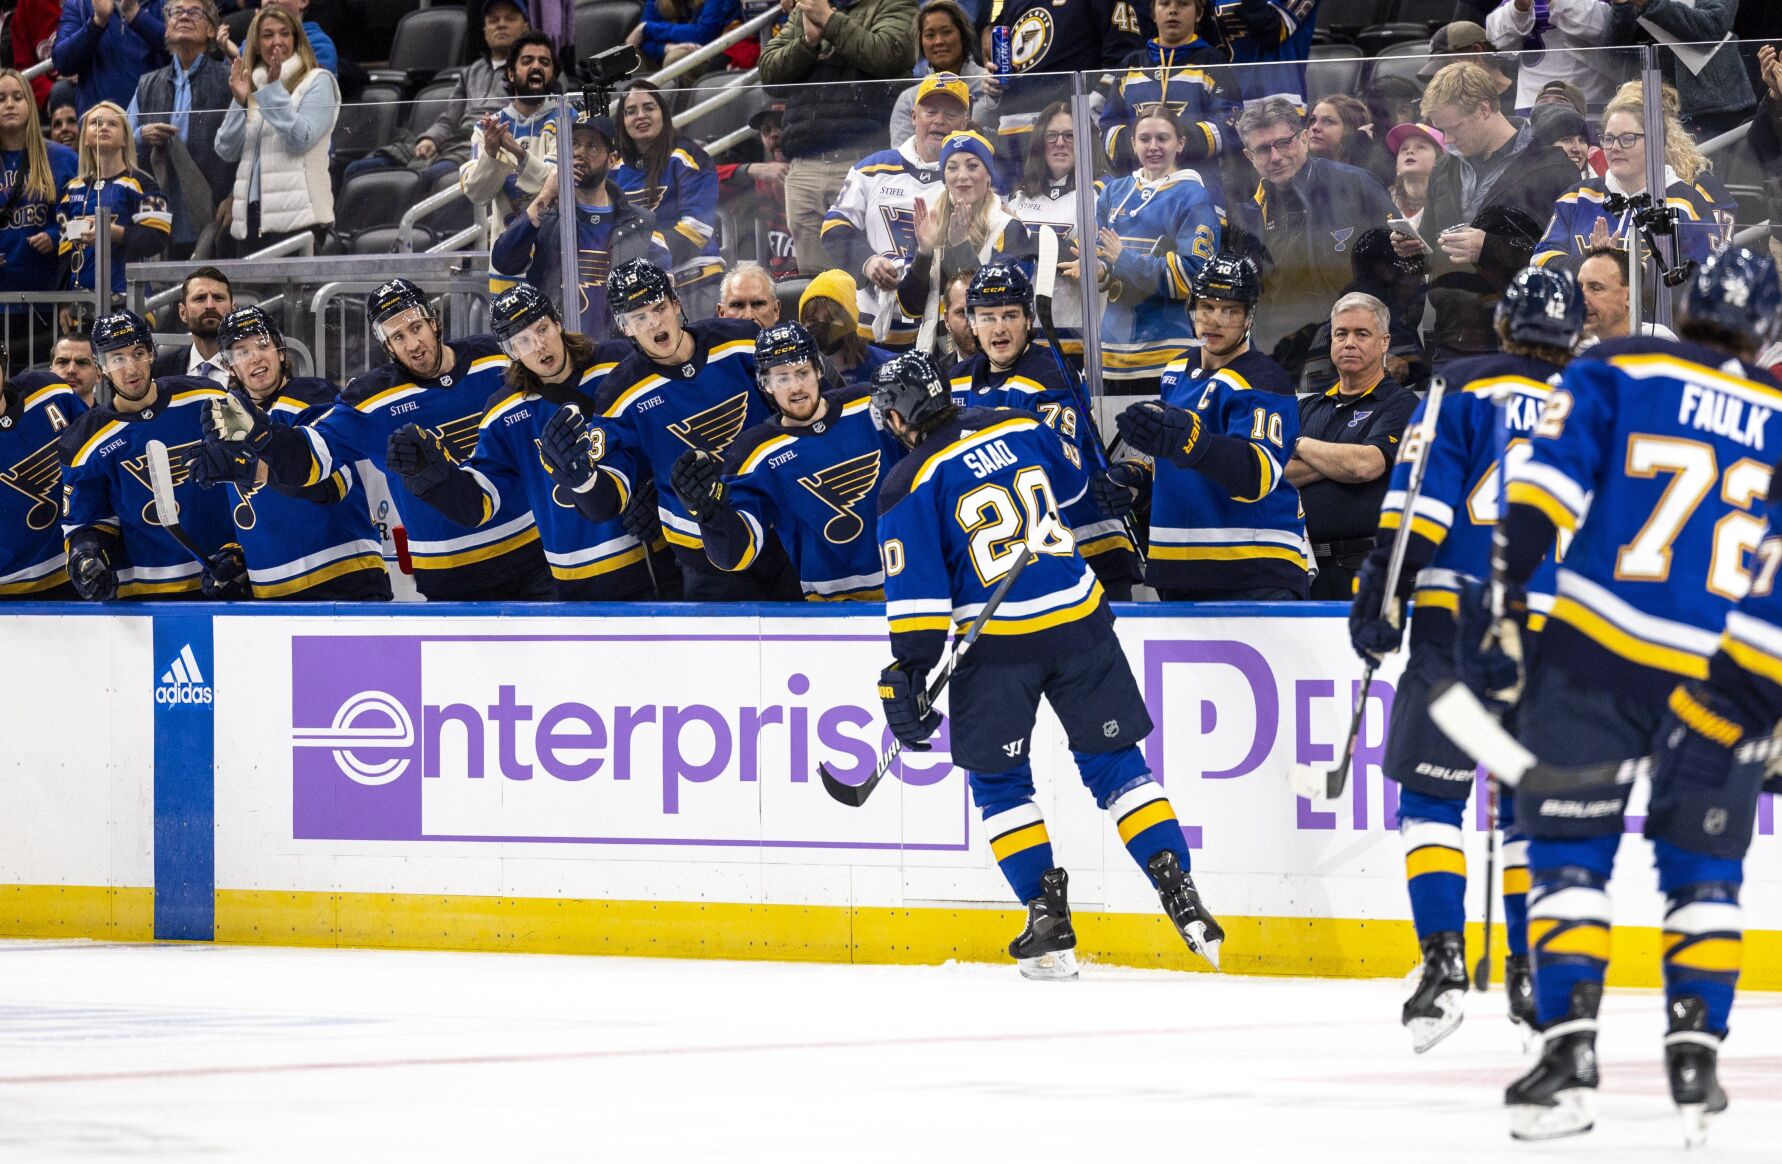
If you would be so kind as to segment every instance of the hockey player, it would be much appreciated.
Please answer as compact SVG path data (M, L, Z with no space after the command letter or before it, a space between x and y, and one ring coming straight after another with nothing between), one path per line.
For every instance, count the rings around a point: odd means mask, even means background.
M591 418L561 408L545 425L538 440L542 459L568 488L583 516L600 523L618 516L646 480L669 481L676 461L688 448L722 456L743 432L768 418L767 407L755 386L754 347L759 328L750 320L714 319L688 324L669 276L660 268L638 259L612 271L606 291L616 322L635 349L601 386ZM799 591L784 555L770 543L762 547L761 558L747 570L728 574L706 559L700 527L671 490L659 490L658 511L664 534L681 568L685 598L695 601L796 599Z
M1201 343L1165 369L1160 400L1133 403L1115 421L1124 443L1155 461L1123 460L1095 480L1095 491L1105 513L1150 512L1148 582L1165 601L1276 601L1306 599L1309 586L1305 523L1297 491L1285 480L1283 468L1299 435L1299 413L1289 378L1277 364L1249 346L1249 331L1261 291L1260 274L1249 258L1220 253L1194 275L1189 311Z
M69 428L87 409L74 388L48 372L26 371L15 377L5 376L4 359L0 359L0 460L0 482L10 487L0 493L0 600L73 598L66 566L66 552L57 520L62 490L61 464L56 450L58 435Z
M585 336L563 331L557 310L540 291L523 282L499 294L490 304L491 326L510 360L505 383L489 395L472 455L460 461L437 435L416 424L405 424L389 435L386 463L412 493L459 525L474 529L494 519L507 498L523 498L533 515L559 598L569 601L614 601L660 597L659 578L678 583L678 574L663 548L659 565L646 560L652 551L627 530L623 514L598 523L585 520L539 454L539 436L554 414L569 403L592 415L600 384L629 348L621 341L597 345ZM666 596L679 597L678 585Z
M1739 710L1685 682L1704 680L1729 608L1750 588L1744 560L1759 546L1764 524L1755 509L1772 481L1769 459L1782 444L1782 387L1749 360L1776 331L1782 294L1772 262L1742 247L1713 256L1687 285L1677 342L1635 337L1602 343L1569 365L1537 425L1529 457L1512 467L1494 558L1495 623L1483 640L1468 633L1468 620L1479 607L1463 599L1456 660L1471 687L1512 697L1521 686L1520 643L1532 577L1562 529L1575 531L1557 574L1555 600L1516 712L1518 738L1543 763L1569 768L1627 761L1680 728L1723 742L1736 737ZM1610 911L1607 889L1629 787L1607 776L1601 784L1539 795L1524 784L1516 811L1530 839L1529 931L1537 1020L1545 1036L1540 1062L1506 1091L1513 1136L1535 1140L1588 1131L1594 1119L1596 1015L1609 956ZM1673 1095L1689 1116L1710 1063L1691 1055L1687 1072L1678 1068L1686 1046L1712 1047L1724 1036L1739 964L1738 890L1743 865L1731 822L1749 810L1747 789L1695 783L1691 768L1679 761L1655 777L1647 826L1667 904L1663 958Z
M1239 154L1239 143L1230 123L1233 105L1222 88L1224 54L1198 35L1197 25L1208 0L1154 0L1153 9L1158 34L1123 61L1125 71L1113 78L1111 91L1098 119L1105 153L1117 170L1133 168L1130 138L1137 110L1153 104L1165 104L1179 117L1188 133L1178 158L1196 171L1222 213L1224 208L1222 159Z
M151 377L155 345L147 322L132 312L119 312L97 319L91 336L103 377L96 395L102 402L62 431L57 438L63 481L62 532L68 548L68 572L76 593L84 599L195 597L232 598L247 594L246 564L231 523L225 495L200 489L190 478L191 467L203 442L202 406L225 397L223 390L207 379ZM202 563L160 524L150 485L147 444L156 439L167 445L181 528L207 558Z
M341 465L324 480L306 488L267 487L268 474L257 458L231 456L243 447L208 441L198 452L192 475L200 486L226 484L236 536L245 554L252 594L259 599L344 600L389 600L392 594L378 533L372 524L365 489L353 466ZM339 390L325 378L292 378L282 333L270 315L257 306L230 311L218 329L218 359L229 372L231 391L241 394L276 427L310 424L334 406Z
M1028 978L1071 978L1076 974L1065 870L1056 866L1034 789L1028 746L1040 698L1045 697L1063 724L1082 778L1160 894L1166 912L1190 947L1217 967L1224 932L1202 903L1189 872L1189 855L1169 799L1151 778L1139 746L1154 726L1112 627L1113 614L1060 514L1089 488L1078 454L1032 415L1013 410L957 408L925 355L910 352L888 363L874 376L873 408L910 453L893 469L881 492L879 528L893 661L878 678L887 724L903 746L923 750L943 717L926 702L926 676L939 660L950 631L971 621L1024 549L1034 555L951 678L951 753L967 776L997 863L1028 911L1028 926L1009 948Z
M346 387L335 406L309 426L281 427L270 424L265 414L230 396L209 411L210 439L248 446L228 453L237 459L251 454L266 462L271 484L302 488L325 480L341 467L362 459L384 466L390 434L408 424L422 425L438 437L457 460L467 459L475 446L485 400L497 389L509 362L493 336L474 335L447 342L425 294L413 283L399 277L380 286L367 299L371 326L392 362L360 375ZM556 596L533 517L519 493L503 498L490 520L473 530L452 521L414 495L398 472L385 474L405 527L417 588L427 600L549 600Z
M876 534L877 499L884 474L903 452L901 446L880 431L869 414L870 392L858 387L831 391L820 376L821 355L812 336L798 323L785 322L763 331L755 342L755 362L759 386L776 416L744 432L723 456L690 448L675 461L670 482L685 511L698 523L705 553L713 565L726 572L746 569L756 561L772 529L796 570L806 600L882 600L883 578Z
M979 268L967 287L966 304L980 353L954 370L949 385L952 401L961 408L1012 407L1035 413L1075 449L1083 463L1094 466L1101 454L1093 419L1082 415L1080 397L1067 383L1051 350L1034 343L1034 290L1022 266L1013 262L994 262ZM1089 563L1112 601L1129 601L1139 576L1137 552L1119 517L1104 513L1093 496L1086 496L1065 512L1078 551Z
M1420 979L1401 1014L1418 1053L1426 1051L1460 1024L1469 975L1464 943L1466 869L1463 848L1463 814L1474 785L1475 765L1424 714L1433 685L1453 675L1454 622L1462 585L1490 577L1490 537L1496 525L1504 462L1525 453L1542 409L1582 330L1584 303L1574 280L1563 270L1530 268L1515 276L1497 307L1496 328L1503 353L1453 362L1443 371L1451 386L1444 399L1433 444L1401 454L1381 511L1381 539L1362 566L1350 617L1352 643L1360 656L1377 660L1397 649L1403 633L1401 620L1380 618L1394 537L1409 538L1395 599L1413 601L1412 645L1388 731L1384 774L1400 786L1399 829L1406 847L1406 878L1423 961ZM1505 832L1502 886L1508 943L1504 979L1513 1021L1532 1029L1534 1014L1526 932L1527 842L1514 823L1514 801L1506 790L1499 793L1499 821ZM1530 632L1538 631L1552 605L1554 565L1549 555L1529 582ZM1427 459L1420 497L1407 523L1404 497L1417 455ZM1420 433L1421 405L1407 431Z
M1285 97L1306 110L1305 65L1309 58L1320 0L1210 0L1212 36L1230 62L1241 67L1229 70L1238 89L1238 98L1245 106L1270 97Z

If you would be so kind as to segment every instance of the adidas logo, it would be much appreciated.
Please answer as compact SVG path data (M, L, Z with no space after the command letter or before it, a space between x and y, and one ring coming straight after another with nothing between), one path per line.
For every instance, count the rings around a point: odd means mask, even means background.
M155 691L155 702L166 705L183 704L210 705L213 699L213 690L205 679L189 643L182 647L160 679Z

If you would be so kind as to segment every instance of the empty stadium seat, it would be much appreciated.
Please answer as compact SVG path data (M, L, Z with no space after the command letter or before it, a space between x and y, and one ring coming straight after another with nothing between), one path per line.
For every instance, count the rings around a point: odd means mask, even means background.
M1313 45L1306 73L1307 97L1313 102L1333 94L1360 95L1361 79L1364 63L1363 53L1359 48L1349 45Z
M359 237L374 229L395 226L404 212L422 197L422 174L402 168L371 171L353 176L344 183L335 201L335 222L329 247L332 253L357 253Z
M1411 42L1393 45L1379 52L1373 60L1370 72L1370 83L1386 76L1401 76L1424 88L1424 82L1417 74L1428 58L1427 42L1419 43Z
M1357 34L1356 42L1367 56L1376 56L1390 46L1406 43L1414 43L1427 48L1431 33L1424 24L1396 22L1369 26Z
M1427 34L1442 26L1455 20L1457 7L1456 0L1399 0L1391 19L1396 22L1421 25Z
M462 7L436 7L406 13L397 25L387 65L370 73L373 82L401 84L411 90L440 71L458 67L464 60L467 15Z
M396 135L403 110L401 103L402 90L395 85L367 85L358 101L343 105L331 138L331 153L336 162L355 160L392 141Z
M575 59L579 61L622 43L641 17L642 5L633 0L578 0L574 15L574 31Z
M1332 37L1352 40L1362 29L1375 24L1385 18L1389 4L1376 0L1325 0L1318 14L1318 26L1320 30L1328 32Z

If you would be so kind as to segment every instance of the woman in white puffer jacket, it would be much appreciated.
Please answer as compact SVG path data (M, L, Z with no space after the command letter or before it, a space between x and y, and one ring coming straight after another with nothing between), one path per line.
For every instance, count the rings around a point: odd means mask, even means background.
M329 140L342 103L335 78L318 65L300 22L279 7L263 7L249 28L241 54L231 68L230 85L234 98L217 137L217 154L225 160L239 162L229 208L230 232L240 254L247 254L305 231L315 234L319 242L334 216L329 174Z

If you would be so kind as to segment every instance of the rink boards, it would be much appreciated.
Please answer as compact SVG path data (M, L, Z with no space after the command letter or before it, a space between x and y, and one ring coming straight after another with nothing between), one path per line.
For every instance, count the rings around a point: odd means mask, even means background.
M820 761L845 778L864 776L886 741L872 681L888 656L877 609L640 607L184 607L125 617L67 605L0 617L0 641L13 683L0 713L7 762L0 788L0 935L893 962L1001 959L1018 922L942 733L934 752L911 755L860 810L826 797L814 773ZM1315 807L1288 792L1287 766L1334 760L1359 672L1337 605L1130 609L1117 628L1158 728L1145 745L1183 824L1202 891L1227 925L1226 970L1264 974L1397 975L1413 960L1393 787L1378 772L1394 672L1377 681L1350 791L1336 805ZM1190 964L1110 823L1081 787L1057 722L1045 713L1030 745L1041 805L1070 884L1084 956L1138 967ZM1782 990L1782 858L1766 797L1747 873L1748 983ZM1614 880L1619 981L1655 983L1659 901L1645 841L1629 835ZM1484 809L1477 796L1468 840L1475 919L1484 867Z

